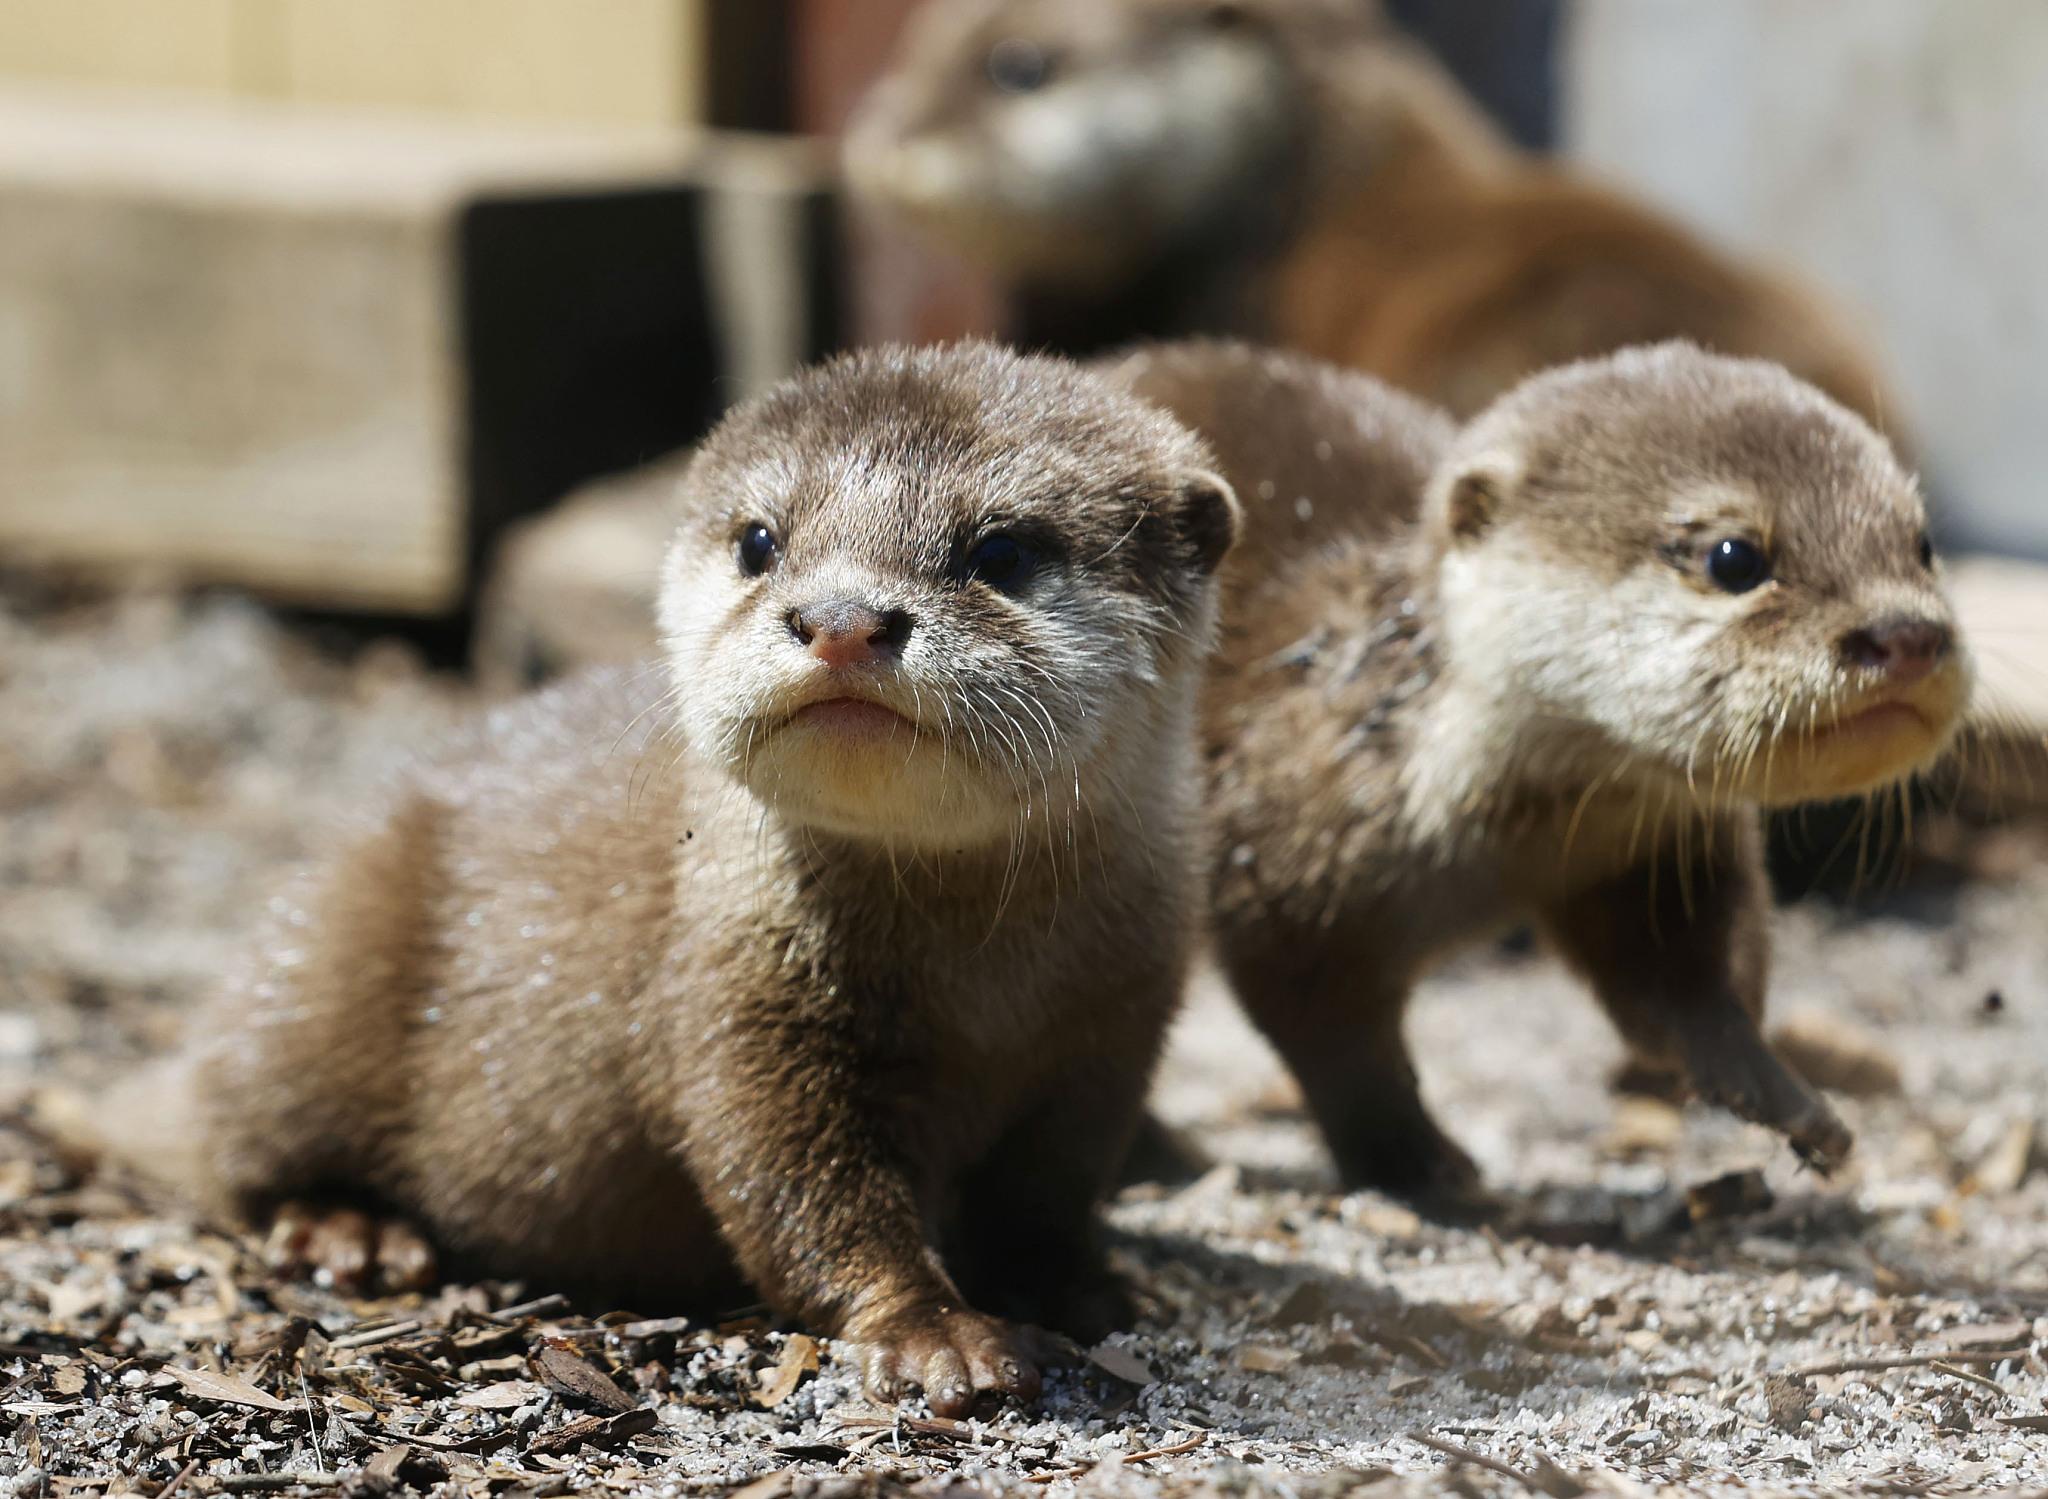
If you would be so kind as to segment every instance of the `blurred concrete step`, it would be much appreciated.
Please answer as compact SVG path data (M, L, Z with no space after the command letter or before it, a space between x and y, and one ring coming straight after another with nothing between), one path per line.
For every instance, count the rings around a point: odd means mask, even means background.
M803 362L836 340L828 165L813 146L674 131L487 126L15 88L0 95L0 556L16 560L227 581L316 606L442 615L465 607L495 534L595 475L627 468L695 439L733 393Z

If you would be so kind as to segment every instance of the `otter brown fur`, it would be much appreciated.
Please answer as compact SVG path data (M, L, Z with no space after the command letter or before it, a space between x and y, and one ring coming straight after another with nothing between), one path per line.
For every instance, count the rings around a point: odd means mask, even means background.
M1901 778L1942 750L1961 714L1970 678L1913 482L1865 422L1777 367L1670 344L1564 367L1529 380L1459 432L1446 415L1366 377L1300 358L1223 343L1151 348L1109 366L1115 378L1179 414L1209 440L1245 505L1245 539L1226 571L1225 623L1205 706L1217 951L1238 996L1296 1073L1347 1182L1453 1196L1472 1184L1471 1164L1424 1111L1401 1025L1412 983L1451 951L1518 921L1532 922L1588 983L1635 1051L1712 1101L1782 1131L1809 1161L1832 1166L1850 1144L1845 1127L1772 1054L1759 1033L1768 964L1767 898L1759 848L1759 809L1866 792ZM1754 550L1760 577L1728 566L1723 542Z
M1836 311L1782 276L1719 251L1650 206L1514 149L1421 46L1400 34L1365 0L945 0L922 11L846 137L848 177L861 195L941 236L1018 287L1026 305L1023 341L1099 347L1143 335L1231 333L1317 354L1469 414L1539 368L1636 344L1681 336L1721 352L1774 359L1883 427L1899 418L1869 355Z
M660 593L667 671L597 671L501 709L405 777L372 829L277 907L277 934L254 972L201 1027L197 1078L212 1193L227 1207L259 1216L287 1203L285 1250L416 1271L418 1242L359 1211L409 1219L454 1260L540 1285L715 1309L758 1292L779 1313L862 1346L872 1393L921 1384L934 1409L957 1415L988 1390L1029 1397L1039 1384L1031 1339L993 1312L1062 1327L1118 1315L1116 1291L1092 1244L1092 1211L1133 1127L1201 913L1195 717L1218 561L1234 536L1235 505L1203 446L1168 416L1063 363L965 347L850 355L787 383L728 417L688 468Z

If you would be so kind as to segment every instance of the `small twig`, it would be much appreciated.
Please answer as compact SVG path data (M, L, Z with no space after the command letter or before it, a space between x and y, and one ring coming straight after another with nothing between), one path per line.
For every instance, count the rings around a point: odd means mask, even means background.
M1193 1437L1181 1443L1157 1447L1124 1456L1121 1460L1124 1465L1138 1464L1160 1458L1180 1455L1190 1452L1203 1445L1208 1439L1207 1431L1198 1431Z
M1024 1476L1023 1482L1036 1485L1043 1485L1067 1479L1077 1478L1091 1471L1096 1464L1088 1462L1081 1462L1063 1469L1042 1471Z
M1411 1432L1408 1439L1451 1458L1517 1481L1531 1488L1541 1489L1532 1476L1508 1464L1471 1449L1420 1432Z
M1930 1364L1930 1368L1949 1377L1989 1390L2003 1399L2010 1400L2011 1396L2005 1388L1989 1378L1962 1368L1952 1362L1938 1361Z
M167 1482L157 1493L156 1499L171 1499L174 1494L199 1466L199 1459L193 1458Z
M551 1294L508 1306L486 1315L499 1322L514 1322L530 1317L539 1317L555 1312L569 1310L570 1304L568 1297L558 1293Z
M309 1436L315 1449L316 1456L324 1467L325 1461L324 1446L321 1442L307 1379L302 1365L297 1370L308 1427Z
M340 1480L337 1474L327 1472L310 1472L306 1473L265 1473L224 1475L219 1480L222 1489L228 1493L281 1491L295 1487L324 1488L338 1487Z
M1853 1373L1882 1372L1905 1368L1932 1367L1944 1362L1954 1365L1989 1365L2029 1357L2032 1351L2031 1346L2015 1349L1981 1351L1950 1349L1937 1349L1911 1354L1876 1356L1805 1365L1788 1369L1758 1371L1731 1388L1728 1395L1738 1395L1774 1374L1797 1378L1806 1378Z
M355 1350L378 1345L421 1331L423 1324L416 1320L406 1320L392 1323L379 1328L345 1334L330 1340L330 1347L335 1350Z

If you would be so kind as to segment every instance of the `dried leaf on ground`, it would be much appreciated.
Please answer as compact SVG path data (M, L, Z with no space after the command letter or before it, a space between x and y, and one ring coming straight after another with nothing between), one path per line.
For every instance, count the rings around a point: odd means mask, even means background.
M1090 1351L1087 1358L1094 1366L1127 1383L1141 1387L1154 1383L1156 1378L1149 1363L1134 1351L1124 1346L1105 1342Z
M165 1366L162 1372L172 1378L188 1393L205 1399L264 1410L281 1412L301 1409L298 1403L283 1401L238 1376L229 1373Z
M794 1334L786 1340L782 1354L775 1366L758 1374L758 1388L752 1399L760 1406L772 1409L791 1397L806 1373L816 1373L820 1364L818 1343L808 1335Z
M543 1397L546 1391L543 1385L532 1381L512 1380L492 1384L455 1396L455 1404L474 1409L498 1410L515 1408Z
M535 1351L530 1360L533 1370L543 1383L566 1397L597 1405L616 1412L625 1412L635 1408L636 1402L599 1369L568 1348L555 1344L546 1344Z

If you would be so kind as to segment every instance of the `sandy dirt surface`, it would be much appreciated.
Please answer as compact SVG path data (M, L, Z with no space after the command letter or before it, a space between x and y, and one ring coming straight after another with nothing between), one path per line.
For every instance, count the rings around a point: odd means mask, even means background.
M78 1161L28 1120L95 1102L123 1066L171 1043L182 1013L238 949L271 885L402 746L463 710L463 695L390 644L325 656L232 598L55 599L17 582L0 587L0 1495L429 1492L469 1495L746 1491L749 1499L923 1488L990 1493L1628 1493L1643 1489L1966 1492L2048 1486L2048 1180L2040 1145L2048 1055L2048 851L2022 831L1968 835L1856 915L1815 903L1781 913L1776 1006L1857 1064L1840 1106L1861 1140L1850 1169L1823 1183L1748 1126L1609 1090L1618 1051L1591 1005L1541 956L1480 955L1430 983L1415 1018L1428 1093L1503 1193L1489 1222L1440 1227L1374 1194L1338 1195L1276 1066L1213 988L1196 996L1160 1083L1159 1108L1222 1163L1189 1185L1128 1189L1110 1209L1119 1264L1140 1291L1147 1318L1054 1377L1041 1408L961 1424L865 1403L838 1352L737 1307L722 1321L559 1305L540 1287L462 1285L425 1297L363 1303L268 1276L256 1245Z

